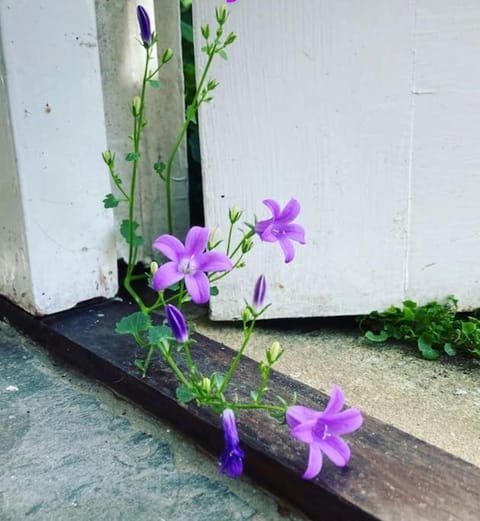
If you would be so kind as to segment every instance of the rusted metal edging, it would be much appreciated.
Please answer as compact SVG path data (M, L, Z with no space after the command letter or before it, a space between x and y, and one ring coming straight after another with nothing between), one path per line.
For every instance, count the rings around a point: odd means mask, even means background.
M242 448L246 451L245 472L272 492L289 501L315 520L341 521L345 520L478 521L480 509L480 469L442 450L430 445L372 417L366 416L363 428L347 438L352 450L352 457L347 468L338 468L326 461L319 477L311 481L301 479L307 460L307 447L295 441L285 426L280 426L263 414L248 413L239 416L238 427ZM95 304L42 318L34 317L0 297L0 315L45 347L54 355L62 358L158 416L171 422L180 430L193 437L213 454L219 455L224 445L220 419L210 412L192 405L180 405L175 399L176 380L166 366L155 362L148 377L142 379L133 364L137 345L128 337L116 335L114 331L115 322L135 310L131 305L113 300ZM195 335L196 343L192 349L197 366L205 374L225 371L234 355L234 351L201 335ZM273 371L269 386L272 399L276 394L287 396L296 393L298 403L322 410L328 399L325 394ZM240 365L233 383L239 397L248 396L252 382L258 381L257 363L246 357Z

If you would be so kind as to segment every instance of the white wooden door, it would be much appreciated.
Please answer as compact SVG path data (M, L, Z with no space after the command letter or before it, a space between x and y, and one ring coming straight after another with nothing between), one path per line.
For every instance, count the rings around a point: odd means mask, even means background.
M239 37L229 50L229 61L218 63L212 74L221 82L212 103L205 106L200 115L206 217L208 226L222 225L225 231L227 208L235 204L262 219L269 215L261 200L272 197L284 205L292 195L303 204L298 222L306 228L307 244L296 248L297 257L287 266L277 244L257 244L244 269L225 279L219 296L210 302L213 319L237 318L258 274L264 273L269 281L270 317L349 315L381 309L410 297L422 302L455 294L464 308L480 306L480 61L480 2L476 0L388 0L263 0L259 2L240 0L231 5L228 25ZM197 38L199 26L212 21L216 0L194 1ZM204 63L204 54L197 52L197 62Z

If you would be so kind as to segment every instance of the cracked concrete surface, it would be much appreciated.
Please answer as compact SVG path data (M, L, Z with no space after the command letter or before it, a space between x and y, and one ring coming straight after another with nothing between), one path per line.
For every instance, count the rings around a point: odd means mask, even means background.
M107 389L48 356L43 350L16 332L4 322L0 322L0 448L0 520L7 521L29 518L39 521L135 520L176 521L273 521L280 520L301 521L303 517L266 493L246 478L233 481L217 473L217 462L199 450L192 440L186 438L169 425L156 419L115 395Z

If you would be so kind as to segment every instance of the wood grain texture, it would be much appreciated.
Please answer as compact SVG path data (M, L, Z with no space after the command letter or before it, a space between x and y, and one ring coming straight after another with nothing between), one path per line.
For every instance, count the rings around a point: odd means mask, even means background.
M477 521L480 508L480 469L371 417L366 417L361 430L347 438L353 453L349 466L341 470L326 462L320 476L312 481L304 481L300 477L306 467L307 447L294 441L285 427L278 426L263 414L242 414L238 423L240 438L246 453L245 468L247 473L279 495L295 504L314 520L451 521ZM6 316L12 324L23 329L49 349L52 353L69 361L154 413L173 422L176 426L191 435L217 456L223 444L219 418L209 412L191 405L181 407L174 399L177 383L170 371L156 361L148 378L142 379L132 364L136 345L125 337L114 336L113 329L116 321L133 309L125 303L112 302L86 307L43 319L33 318L0 298L0 316ZM198 334L193 353L199 368L204 374L225 370L235 352ZM270 387L270 399L278 394L285 396L297 392L298 402L321 410L328 400L326 395L274 371ZM257 365L247 357L239 367L234 383L234 391L241 398L249 395L250 384L258 378Z
M472 0L461 0L460 5L432 0L391 1L267 0L260 2L236 2L232 7L227 29L238 32L238 39L229 51L229 61L217 63L212 74L222 83L213 100L200 114L206 219L209 226L225 225L228 206L237 205L262 219L269 215L260 200L270 196L284 204L293 195L304 205L299 221L307 230L307 246L297 248L297 259L286 267L278 245L264 244L257 246L248 259L247 268L222 282L220 295L211 304L212 319L236 319L256 277L264 272L269 281L271 306L268 317L350 315L383 308L413 296L421 301L456 293L464 306L480 305L478 264L480 216L473 203L479 192L478 152L474 137L478 135L480 96L474 84L479 81L478 52L480 5ZM196 28L213 19L215 0L194 1ZM198 51L198 65L204 64L204 55Z

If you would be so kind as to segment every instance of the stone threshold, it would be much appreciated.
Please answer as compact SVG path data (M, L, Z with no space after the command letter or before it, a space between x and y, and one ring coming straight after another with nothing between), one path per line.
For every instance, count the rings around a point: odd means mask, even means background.
M444 451L368 415L360 431L346 437L352 451L352 457L347 468L337 468L325 458L323 471L315 480L306 481L301 478L307 462L307 447L293 439L285 426L280 426L263 413L240 414L238 428L242 447L246 453L245 472L260 484L278 496L289 501L314 520L351 521L373 520L438 521L477 521L480 510L480 469ZM87 304L68 311L45 317L33 317L0 296L0 315L50 351L157 416L169 421L217 457L223 449L223 435L220 418L209 411L191 404L181 405L175 399L176 380L165 365L153 362L148 377L142 378L133 363L137 346L130 337L115 335L114 326L119 319L136 310L132 305L115 300ZM235 352L227 347L195 333L196 343L192 350L197 365L203 373L225 372ZM273 370L269 395L273 400L277 394L287 398L296 393L298 403L322 410L329 396ZM239 366L232 384L240 399L249 395L251 382L259 382L257 363L246 357Z

